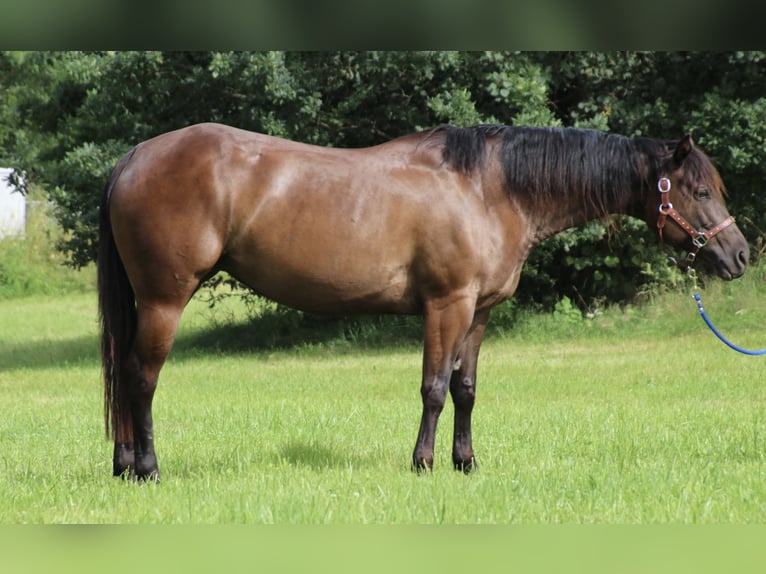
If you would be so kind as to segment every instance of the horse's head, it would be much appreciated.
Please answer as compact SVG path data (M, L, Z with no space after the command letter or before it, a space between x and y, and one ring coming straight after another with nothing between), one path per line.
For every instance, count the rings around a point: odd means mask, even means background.
M698 261L727 281L741 276L745 271L749 254L748 244L726 209L724 201L725 188L718 172L706 155L694 145L690 134L670 147L668 155L661 160L656 194L653 200L653 207L661 240L687 250L687 267Z

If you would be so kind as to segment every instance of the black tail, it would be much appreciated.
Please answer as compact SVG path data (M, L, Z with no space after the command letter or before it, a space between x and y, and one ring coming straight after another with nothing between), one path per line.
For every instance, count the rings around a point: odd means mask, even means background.
M99 220L98 275L99 311L101 330L101 351L104 385L105 428L107 436L116 437L117 430L121 424L131 424L129 417L121 416L130 413L128 405L121 398L124 394L121 384L121 378L124 371L125 361L130 351L136 329L137 319L134 293L114 241L109 209L109 200L115 183L135 151L135 147L116 164L104 189L100 206Z

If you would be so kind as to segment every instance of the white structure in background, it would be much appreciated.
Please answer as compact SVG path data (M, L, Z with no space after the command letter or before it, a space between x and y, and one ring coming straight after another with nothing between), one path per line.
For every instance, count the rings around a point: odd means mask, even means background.
M26 219L26 199L24 195L16 191L14 187L9 183L8 178L13 170L9 168L0 168L0 238L11 236L19 236L24 235Z

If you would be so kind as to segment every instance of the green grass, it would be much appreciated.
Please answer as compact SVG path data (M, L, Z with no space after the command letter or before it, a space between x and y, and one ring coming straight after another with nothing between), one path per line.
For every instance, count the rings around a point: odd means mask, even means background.
M195 299L185 314L178 343L162 374L154 408L157 449L164 482L158 486L125 482L111 477L111 448L103 435L94 292L88 291L56 297L37 295L0 302L0 523L495 524L601 523L656 524L763 523L766 519L766 388L763 383L764 358L742 356L726 348L707 331L688 295L668 294L646 307L607 311L593 319L576 321L560 316L522 316L512 329L494 330L482 350L473 433L480 471L468 477L450 470L451 406L442 414L434 472L420 477L408 469L420 414L419 389L420 349L409 322L403 322L400 340L394 323L380 339L341 332L309 340L247 336L246 313L233 301L211 311ZM760 273L756 270L732 284L713 283L704 293L706 308L720 329L742 346L766 347Z
M92 265L82 270L76 270L65 265L65 256L52 248L64 235L58 226L54 224L50 206L44 201L41 193L37 191L32 194L27 210L27 220L25 236L17 238L0 238L0 300L36 294L63 295L72 292L81 292L95 287L95 276Z

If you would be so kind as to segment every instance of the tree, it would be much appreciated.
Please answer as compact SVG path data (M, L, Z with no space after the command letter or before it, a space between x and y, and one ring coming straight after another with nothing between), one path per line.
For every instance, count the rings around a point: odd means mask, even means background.
M98 199L113 165L130 147L157 134L202 121L215 121L315 144L351 147L371 145L411 132L444 123L467 125L482 123L575 126L609 130L626 135L676 139L689 130L718 165L731 191L731 208L758 253L766 216L758 190L766 169L766 99L766 70L763 53L567 52L550 53L468 52L44 52L0 54L0 85L9 96L0 105L0 136L5 162L26 172L28 181L42 184L57 206L56 215L69 234L62 247L76 267L95 259ZM536 248L518 291L520 300L551 306L564 295L587 306L595 299L627 300L650 284L669 280L651 230L625 217L612 222L610 229L596 223L565 232Z

